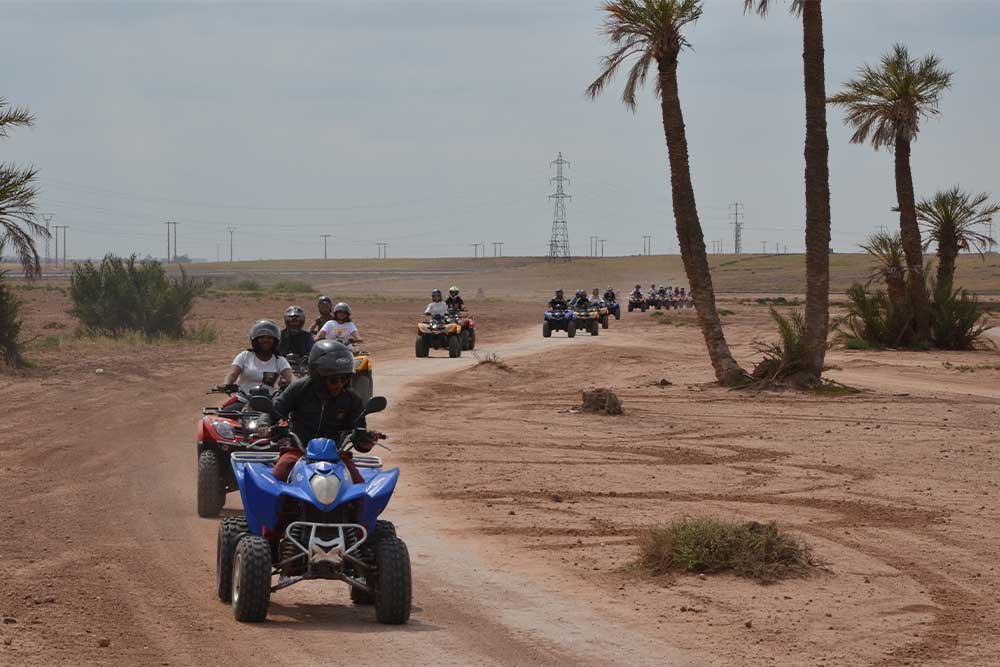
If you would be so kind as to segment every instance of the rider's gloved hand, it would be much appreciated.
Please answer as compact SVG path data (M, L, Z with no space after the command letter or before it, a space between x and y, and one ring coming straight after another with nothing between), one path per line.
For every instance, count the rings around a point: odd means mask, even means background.
M355 429L352 435L352 442L354 446L354 449L362 453L370 452L375 446L376 435L366 429L362 429Z

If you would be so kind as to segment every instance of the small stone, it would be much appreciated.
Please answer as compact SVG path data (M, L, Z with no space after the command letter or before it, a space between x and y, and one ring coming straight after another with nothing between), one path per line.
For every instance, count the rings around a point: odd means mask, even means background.
M668 386L672 386L672 382L664 378L658 382L658 386L664 387Z
M517 514L516 513L514 510L510 510L507 514L512 516Z
M6 637L3 642L5 646L11 646L13 642L13 638L11 637Z
M6 624L16 624L18 620L14 617L5 616L4 618L3 616L3 623Z
M100 638L97 643L99 647L104 648L106 648L110 646L110 639L106 638Z
M53 596L47 596L44 601L48 604L52 604L56 602L56 598Z
M550 499L554 502L559 503L563 502L563 498L558 494L553 494Z
M101 375L105 372L103 368L97 368L95 372L96 374Z
M744 624L746 628L752 628L753 624L751 620L747 620Z

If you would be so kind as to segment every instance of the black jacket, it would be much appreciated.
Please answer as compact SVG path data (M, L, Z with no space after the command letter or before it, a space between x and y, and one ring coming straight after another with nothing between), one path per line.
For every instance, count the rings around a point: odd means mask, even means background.
M303 357L308 356L314 342L313 337L308 331L302 330L293 333L286 329L282 329L279 344L279 354L283 356L290 354L295 354Z
M464 310L464 301L460 296L450 297L446 300L446 304L450 310Z
M311 439L318 437L336 438L342 433L357 427L362 428L366 426L364 419L357 421L358 416L362 413L364 405L361 398L350 389L343 391L335 397L322 398L319 387L309 376L295 380L274 400L274 412L281 418L289 418L291 428L306 446ZM275 420L273 416L263 415L259 421L259 425L272 425Z
M564 299L554 298L549 301L549 308L554 310L557 309L568 309L568 302Z
M315 319L314 323L310 329L310 332L314 335L318 334L319 331L325 323L334 319L332 315L326 316L320 316Z
M616 295L614 291L613 290L609 290L604 293L604 297L605 301L615 301L616 299Z

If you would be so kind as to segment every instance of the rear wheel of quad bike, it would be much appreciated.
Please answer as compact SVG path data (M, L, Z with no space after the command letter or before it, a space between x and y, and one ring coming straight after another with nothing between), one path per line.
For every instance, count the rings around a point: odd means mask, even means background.
M219 599L225 603L231 603L232 589L233 563L237 544L247 532L248 528L246 517L224 517L220 523L217 542L217 591Z
M197 512L200 517L218 517L225 503L226 492L222 472L222 458L216 450L205 449L199 456L198 463L197 492Z
M575 337L577 328L575 320L570 320L567 324L566 333L567 331L567 337L571 338Z
M461 356L462 346L459 336L451 335L448 340L448 349L450 358L457 358Z
M590 335L595 336L599 335L599 325L597 320L590 320Z
M644 305L640 307L642 312L645 313L647 310L648 306Z
M403 624L408 621L411 609L411 575L409 555L405 543L397 537L388 537L379 541L375 546L376 575L373 588L376 618L381 624Z
M393 522L382 520L378 520L373 532L369 534L368 539L373 545L378 544L381 540L391 538L396 538L396 530ZM369 605L373 603L373 597L372 593L351 586L350 594L350 598L355 605Z
M607 329L609 326L609 316L604 314L601 318L600 325L601 323L601 328Z
M542 328L542 334L544 338L550 338L552 333L550 321L544 321Z
M421 335L416 338L415 349L416 353L416 357L421 358L429 356L429 346L423 335Z
M355 375L352 381L352 388L357 395L362 399L363 404L367 404L373 394L373 380L370 374L366 372L361 374Z
M620 306L614 311L614 315L616 320L620 320Z
M629 302L627 309L628 307L628 312L633 312L634 308L634 304L630 303Z
M232 604L234 616L238 622L260 622L266 619L269 605L272 567L270 545L264 538L250 534L242 536L237 545L233 564L232 587Z
M464 351L470 349L469 344L469 337L470 335L468 330L463 330L460 335L461 349Z

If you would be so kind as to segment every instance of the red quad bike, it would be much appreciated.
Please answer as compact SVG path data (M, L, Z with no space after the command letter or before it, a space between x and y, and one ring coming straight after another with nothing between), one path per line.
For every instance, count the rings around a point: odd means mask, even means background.
M225 385L211 389L209 393L224 393L230 395L221 407L204 407L197 429L197 512L200 517L217 517L221 513L228 492L238 490L229 457L233 451L245 451L249 445L256 427L259 413L245 408L249 398L237 385Z
M475 350L476 333L475 330L475 321L471 314L462 311L452 310L451 314L463 329L460 335L461 346L463 351Z

